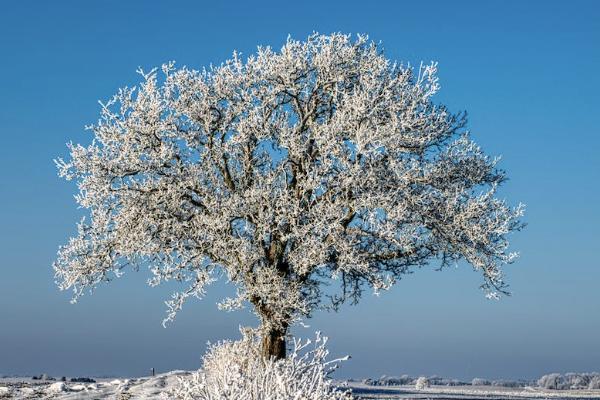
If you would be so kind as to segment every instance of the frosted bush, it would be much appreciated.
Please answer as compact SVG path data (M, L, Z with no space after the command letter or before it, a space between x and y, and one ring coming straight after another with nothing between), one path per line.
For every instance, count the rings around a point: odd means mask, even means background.
M474 378L471 383L472 386L487 386L491 385L491 382L489 380L480 378Z
M328 375L337 368L337 363L345 359L326 361L329 351L325 348L328 339L317 334L313 349L308 350L311 340L302 341L294 339L291 354L286 359L266 361L260 356L260 344L252 334L246 334L242 340L236 342L226 341L210 346L203 360L203 368L189 377L180 378L177 386L166 394L166 398L186 400L333 400L353 399L350 392L336 389Z
M429 387L430 385L429 380L425 377L420 377L416 380L415 387L417 390L421 390Z

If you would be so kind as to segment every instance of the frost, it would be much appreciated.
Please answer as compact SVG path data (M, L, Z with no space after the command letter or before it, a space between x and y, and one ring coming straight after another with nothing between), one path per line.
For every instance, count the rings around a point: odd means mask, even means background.
M422 390L428 388L430 385L429 380L425 377L420 377L416 380L415 385L415 389L420 390Z
M492 298L507 292L502 266L515 260L516 254L508 251L508 235L521 227L522 206L512 208L496 197L497 188L507 178L495 158L490 158L469 138L465 114L455 114L432 100L439 87L435 62L415 69L388 61L379 45L362 36L312 34L305 42L289 39L278 52L266 46L244 60L237 54L220 66L198 71L168 63L159 70L140 71L141 84L120 90L112 99L102 103L100 120L89 128L94 137L91 145L69 144L70 158L55 160L61 177L78 182L77 203L89 213L78 225L78 234L60 249L54 268L59 288L74 290L74 301L87 290L122 275L127 268L150 267L152 286L174 280L183 286L168 300L166 321L172 320L188 299L203 297L208 284L224 278L236 287L238 296L220 302L223 309L234 309L250 303L260 319L264 333L283 340L290 326L321 308L337 309L343 302L357 303L367 288L378 294L392 287L401 276L433 261L447 267L464 259L483 275L483 288Z
M537 382L538 386L545 389L561 390L576 389L600 389L600 373L594 372L589 373L568 373L563 375L558 373L547 374L541 377Z
M233 400L242 399L265 400L283 399L304 400L340 400L353 398L349 392L337 389L328 377L342 359L327 361L328 351L326 347L327 339L317 334L314 347L310 350L311 341L294 340L293 349L288 358L281 360L263 360L260 356L260 347L257 339L249 336L238 342L224 342L211 346L204 358L203 369L188 377L179 378L179 385L166 394L164 398L188 400Z

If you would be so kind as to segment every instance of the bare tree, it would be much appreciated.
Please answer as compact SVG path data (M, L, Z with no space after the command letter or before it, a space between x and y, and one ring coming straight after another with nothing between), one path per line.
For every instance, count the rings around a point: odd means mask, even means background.
M90 146L70 145L70 160L57 159L61 177L78 181L77 202L91 214L78 225L79 234L60 249L54 268L60 289L74 289L74 300L86 289L120 275L126 266L149 266L152 272L151 286L173 279L188 284L168 302L170 320L189 296L203 296L206 285L223 276L237 287L237 297L225 299L219 306L229 310L250 303L261 321L264 357L285 358L285 338L290 325L321 307L337 308L343 301L357 302L366 287L376 292L390 288L400 276L437 259L442 267L464 259L483 274L483 287L491 297L506 291L500 268L517 256L507 251L507 233L520 228L521 206L513 209L494 196L498 185L505 180L505 173L469 139L464 114L453 114L430 99L438 89L435 64L414 68L389 62L378 45L360 36L313 34L304 42L289 39L279 52L264 47L244 61L237 53L220 67L197 71L164 64L162 73L140 71L144 79L138 88L123 88L105 105L98 123L90 127L95 139Z

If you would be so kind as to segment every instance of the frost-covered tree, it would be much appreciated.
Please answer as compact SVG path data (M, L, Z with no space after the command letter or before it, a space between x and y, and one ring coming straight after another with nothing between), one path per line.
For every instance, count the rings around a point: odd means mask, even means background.
M418 390L422 390L428 388L430 385L428 378L422 376L418 378L415 383L415 388Z
M551 373L553 374L548 374L541 377L537 382L538 386L542 388L549 389L553 389L558 390L568 388L568 386L564 378L561 374L557 373Z
M491 385L491 382L489 380L481 378L474 378L471 383L472 386L487 386Z
M508 251L507 234L520 227L521 206L512 209L494 195L506 174L468 137L465 114L454 114L431 100L439 88L435 64L414 68L388 61L380 46L360 36L313 34L305 41L288 40L279 52L266 47L244 60L236 53L221 66L198 71L169 64L145 74L138 88L122 88L102 109L98 123L90 127L95 140L88 146L70 144L70 160L57 159L60 175L79 184L78 204L90 213L78 226L78 235L61 248L54 268L60 289L74 289L74 300L87 289L121 274L126 267L148 266L152 273L151 286L174 279L187 285L168 302L170 320L189 297L204 295L207 284L223 277L237 287L237 295L219 304L227 310L251 304L260 319L264 356L285 357L285 338L291 324L323 307L336 308L346 301L357 302L367 287L377 292L390 288L401 276L434 260L444 267L464 259L484 275L483 287L491 297L506 291L501 268L516 257Z

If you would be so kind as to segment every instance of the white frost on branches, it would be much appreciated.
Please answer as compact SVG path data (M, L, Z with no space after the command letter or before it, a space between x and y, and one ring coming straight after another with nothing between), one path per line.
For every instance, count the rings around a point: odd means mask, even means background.
M443 267L464 259L484 276L483 288L492 296L506 291L501 267L516 257L508 251L507 233L519 229L523 206L514 209L495 197L497 186L505 180L505 173L473 143L465 129L465 114L454 114L431 100L439 88L436 63L414 68L390 62L375 43L362 36L312 34L305 42L289 39L279 52L266 47L244 60L236 53L221 66L199 71L167 65L142 75L140 87L122 89L102 107L99 123L89 127L95 138L90 145L69 144L70 158L56 160L61 177L78 182L77 202L90 213L78 226L78 235L61 248L54 267L60 289L74 289L75 299L87 289L121 274L125 267L150 266L152 286L171 280L187 283L168 303L170 320L189 297L203 297L206 285L223 276L237 287L237 296L220 303L226 310L252 303L264 326L283 330L318 307L336 307L346 300L357 302L366 286L377 292L390 288L403 274L437 259Z
M193 400L236 400L240 399L265 400L291 399L298 400L336 400L353 399L348 391L337 389L328 376L345 358L327 361L328 352L326 348L327 338L317 334L313 349L309 349L311 341L294 340L291 355L283 360L263 360L260 356L260 345L256 338L245 335L243 340L236 342L226 341L209 347L207 353L203 358L203 368L189 377L179 378L179 384L164 396L170 399Z
M430 385L428 378L421 376L416 381L415 385L415 389L420 390L422 390L428 388Z

